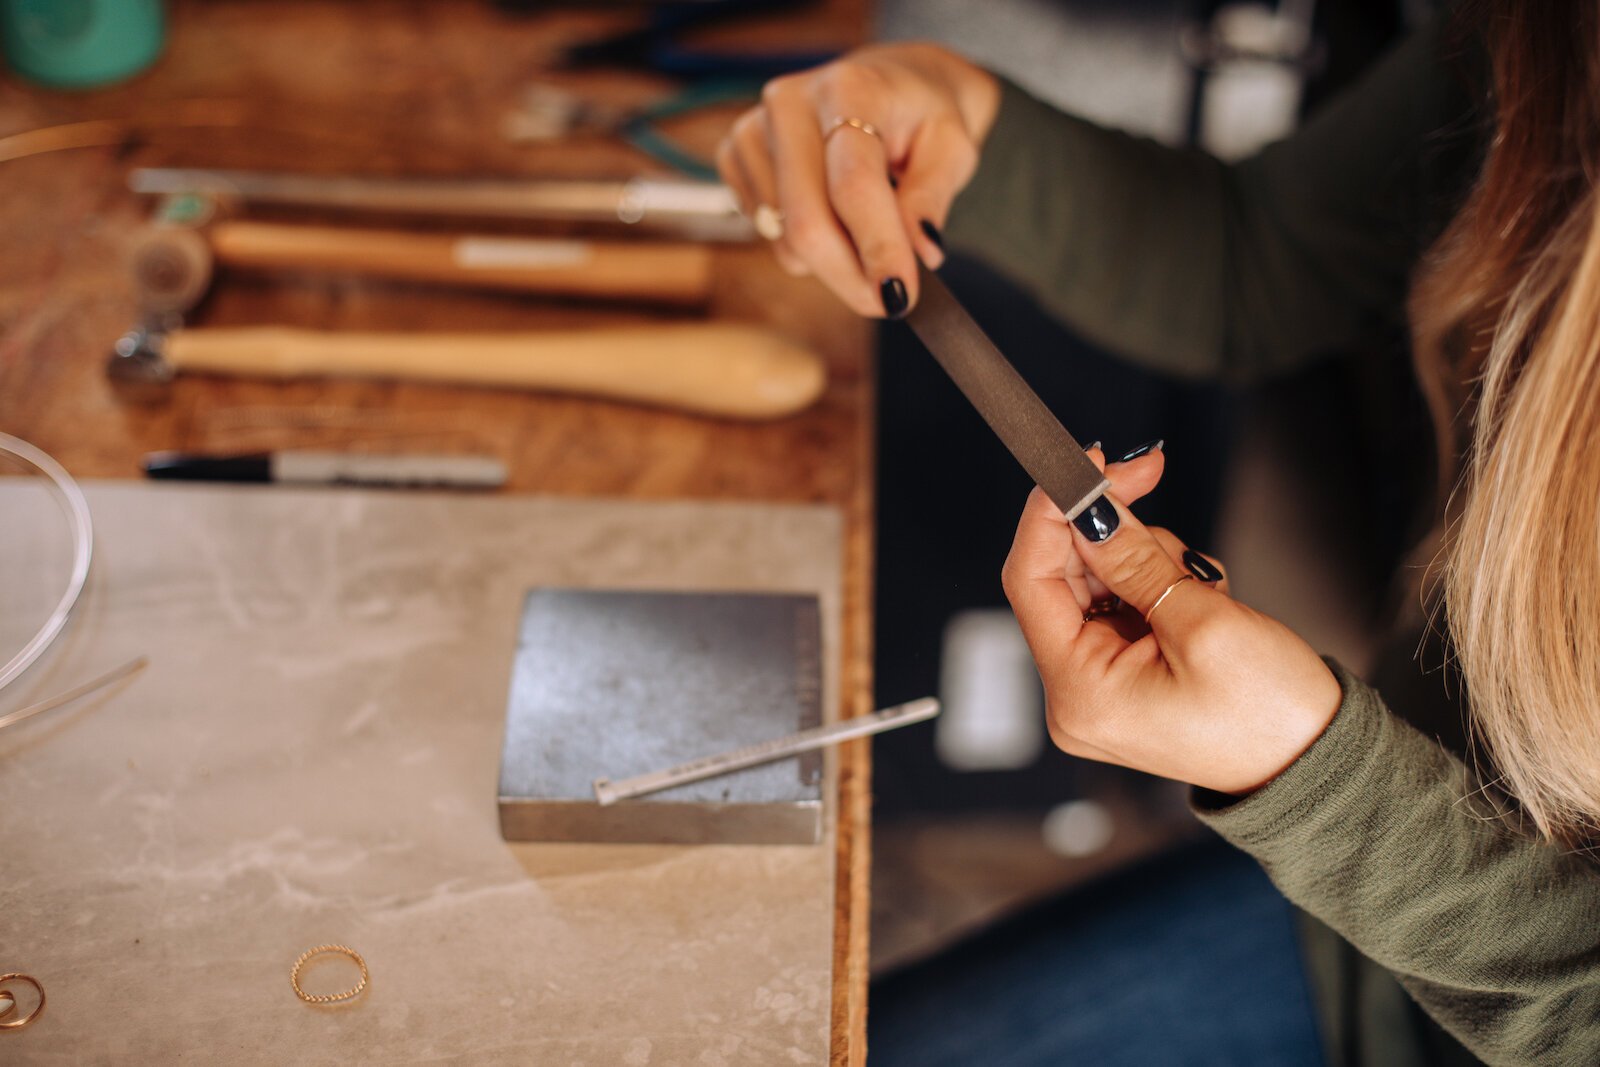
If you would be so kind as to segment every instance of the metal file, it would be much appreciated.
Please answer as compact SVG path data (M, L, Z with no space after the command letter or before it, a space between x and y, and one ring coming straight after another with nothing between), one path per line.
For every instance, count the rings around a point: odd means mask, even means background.
M921 298L906 320L928 350L1020 464L1069 519L1074 518L1109 489L1109 483L1079 445L934 273L924 270L920 274Z

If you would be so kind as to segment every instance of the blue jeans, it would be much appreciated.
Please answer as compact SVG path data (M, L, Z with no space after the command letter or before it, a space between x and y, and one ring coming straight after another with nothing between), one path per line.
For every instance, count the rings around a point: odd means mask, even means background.
M868 1007L868 1050L871 1067L1036 1067L1256 1067L1319 1067L1323 1061L1315 1017L1296 937L1292 909L1251 858L1215 840L1177 852L1040 907L874 986Z

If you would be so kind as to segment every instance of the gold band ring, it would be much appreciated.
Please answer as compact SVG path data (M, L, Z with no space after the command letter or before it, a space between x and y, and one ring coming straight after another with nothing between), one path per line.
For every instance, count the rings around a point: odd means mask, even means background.
M314 1004L327 1004L351 999L361 994L368 985L369 975L366 963L359 953L344 945L320 945L306 951L296 960L291 972L291 983L295 993L303 1001ZM360 969L361 981L352 989L336 994L307 994L299 983L300 970L311 958L324 953L342 954L354 961Z
M1145 622L1149 623L1154 613L1174 590L1185 581L1197 580L1193 574L1184 574L1167 586L1145 614Z
M15 1008L15 995L6 994L12 1003L0 1016L7 1021L0 1021L0 1029L20 1029L29 1025L41 1015L45 1007L46 999L45 991L40 983L30 975L19 973L0 974L0 984L12 981L20 981L32 985L38 994L38 1003L29 1014L16 1019L9 1019L10 1014Z
M879 130L872 124L862 119L845 116L837 116L832 119L824 133L823 137L825 141L842 128L847 127L853 128L878 139L880 143L884 140Z

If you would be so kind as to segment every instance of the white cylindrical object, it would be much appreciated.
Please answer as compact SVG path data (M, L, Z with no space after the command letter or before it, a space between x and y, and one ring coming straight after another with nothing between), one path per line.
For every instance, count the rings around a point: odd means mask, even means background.
M1037 760L1044 743L1043 701L1037 673L1025 641L1011 611L1004 609L969 610L955 615L946 627L941 664L940 700L944 708L936 733L936 748L941 759L952 768L965 771L1017 769Z

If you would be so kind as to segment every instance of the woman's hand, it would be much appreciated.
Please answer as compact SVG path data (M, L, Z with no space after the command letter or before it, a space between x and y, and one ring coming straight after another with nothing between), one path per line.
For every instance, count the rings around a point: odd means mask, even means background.
M1219 583L1185 579L1184 545L1166 530L1146 528L1120 502L1132 463L1107 468L1122 525L1108 541L1089 543L1037 488L1029 497L1003 575L1005 588L1043 678L1051 739L1065 751L1232 794L1246 794L1280 774L1321 734L1336 713L1342 694L1337 680L1312 649L1287 627L1231 599ZM1121 599L1122 612L1083 619L1100 586ZM1145 469L1133 491L1142 495L1152 484Z
M782 221L773 245L781 264L793 274L813 273L858 313L902 317L917 298L917 258L935 268L943 261L941 230L953 199L974 173L980 148L998 109L999 89L994 76L948 50L930 44L897 44L864 48L816 69L775 79L763 89L762 102L739 118L718 150L718 168L748 213Z

